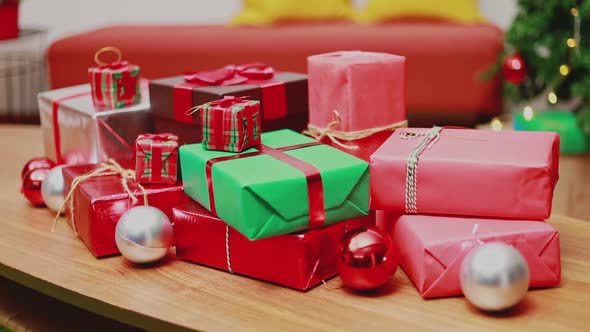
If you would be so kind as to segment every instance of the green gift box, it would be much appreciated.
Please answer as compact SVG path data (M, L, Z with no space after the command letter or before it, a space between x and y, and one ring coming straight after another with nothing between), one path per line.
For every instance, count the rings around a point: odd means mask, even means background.
M369 165L364 161L290 130L281 130L262 134L262 147L238 153L205 150L201 144L184 145L180 149L180 158L182 166L182 175L185 193L251 240L280 235L363 216L369 214Z

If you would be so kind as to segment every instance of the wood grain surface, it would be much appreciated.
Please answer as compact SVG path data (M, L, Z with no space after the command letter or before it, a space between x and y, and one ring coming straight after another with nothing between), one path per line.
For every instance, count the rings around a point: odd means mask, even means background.
M31 208L18 193L20 168L28 158L42 154L41 137L37 127L0 125L0 152L3 157L0 179L3 189L0 193L0 275L58 299L125 323L149 330L191 329L212 331L239 330L366 330L434 331L449 330L489 331L507 330L522 331L564 331L587 330L590 298L590 223L573 218L554 216L550 222L560 230L563 271L563 282L559 288L529 291L521 305L506 313L492 315L483 313L472 307L462 297L423 301L402 270L398 270L390 284L380 292L371 294L356 294L340 288L339 278L331 279L328 284L304 293L176 260L172 252L162 264L146 267L134 266L120 257L96 260L74 235L66 223L62 222L55 233L50 232L53 215L48 210ZM579 209L566 201L555 207ZM573 192L573 196L586 198L587 192ZM579 168L585 172L589 169L584 165Z

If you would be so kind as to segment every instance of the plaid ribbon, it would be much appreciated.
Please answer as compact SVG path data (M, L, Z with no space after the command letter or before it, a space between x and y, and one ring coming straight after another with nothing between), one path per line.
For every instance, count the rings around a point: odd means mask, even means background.
M209 150L218 150L232 152L241 152L249 148L261 144L261 132L260 105L259 101L245 100L240 97L234 97L228 96L223 99L207 103L197 108L201 112L202 138L203 147Z
M111 65L95 67L89 69L89 74L94 105L100 109L114 109L127 107L141 102L140 75L140 70L138 66L126 64L126 62L122 62Z
M168 133L163 134L144 134L139 136L135 143L135 150L136 170L135 174L136 182L143 184L175 184L177 180L178 138L175 135Z

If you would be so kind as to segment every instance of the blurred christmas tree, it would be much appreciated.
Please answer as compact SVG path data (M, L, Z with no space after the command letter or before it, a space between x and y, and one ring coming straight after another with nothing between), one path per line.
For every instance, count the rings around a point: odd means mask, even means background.
M590 0L518 0L518 13L512 25L506 34L506 48L502 60L502 73L506 81L505 88L506 96L516 102L525 118L530 118L535 111L560 110L577 114L579 127L590 136L590 31L584 29L590 28Z

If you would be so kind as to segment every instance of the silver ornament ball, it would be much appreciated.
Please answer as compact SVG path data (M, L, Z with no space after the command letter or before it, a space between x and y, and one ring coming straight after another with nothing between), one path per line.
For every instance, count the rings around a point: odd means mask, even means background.
M498 311L507 309L519 303L526 295L529 285L529 271L527 263L521 254L514 247L498 242L492 242L477 247L466 257L462 265L460 278L462 291L467 299L478 308L488 311Z
M121 216L116 226L115 238L117 247L123 256L132 262L139 264L153 263L163 258L168 252L173 242L173 231L171 223L168 217L159 209L149 206L138 206L130 209Z
M56 213L62 206L64 201L64 178L62 172L63 166L56 166L48 172L45 178L42 182L41 187L41 193L43 200L48 208Z

